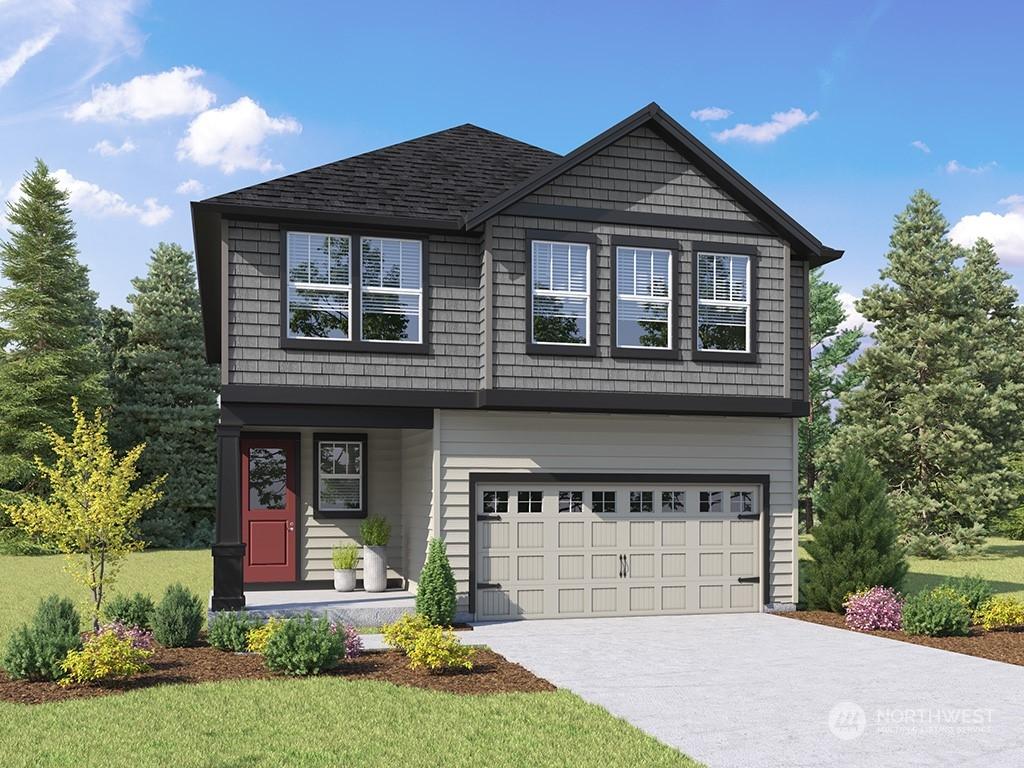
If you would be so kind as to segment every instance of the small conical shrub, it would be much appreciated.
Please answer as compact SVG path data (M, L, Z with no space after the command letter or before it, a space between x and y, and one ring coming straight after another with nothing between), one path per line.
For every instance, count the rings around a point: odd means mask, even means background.
M152 616L152 625L154 637L164 647L183 647L193 645L197 640L204 621L205 610L199 597L179 583L168 587L161 601L157 605Z
M807 567L807 578L802 593L808 608L841 611L845 597L850 593L876 586L884 586L899 590L908 568L898 541L897 521L888 508L885 483L881 476L861 454L855 453L845 458L837 468L834 477L823 490L818 503L822 522L814 528L814 539L805 546L813 560Z
M80 630L80 617L70 600L52 594L41 602L31 623L17 628L8 641L3 661L4 668L12 678L35 680L57 680L64 675L62 664L68 652L81 647Z
M456 606L456 582L447 556L445 543L440 538L432 538L429 544L428 554L421 574L416 596L416 612L425 616L433 625L446 626L453 624Z

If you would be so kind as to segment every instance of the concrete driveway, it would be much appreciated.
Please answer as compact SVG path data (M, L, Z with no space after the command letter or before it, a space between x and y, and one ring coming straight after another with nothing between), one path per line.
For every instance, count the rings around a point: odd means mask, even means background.
M485 644L541 676L606 709L683 752L714 767L825 766L1024 766L1024 668L768 615L726 615L537 621L478 625L467 641Z

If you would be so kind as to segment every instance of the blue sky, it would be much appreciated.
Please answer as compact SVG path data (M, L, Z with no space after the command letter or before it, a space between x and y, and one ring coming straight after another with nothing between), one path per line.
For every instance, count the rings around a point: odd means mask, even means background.
M559 152L570 150L654 99L823 241L848 253L826 273L854 297L878 277L893 217L921 186L938 196L958 238L968 240L982 233L993 239L1018 288L1024 288L1024 164L1019 46L1024 10L1018 3L765 3L761 2L541 3L137 2L120 0L0 0L0 199L7 198L35 157L42 157L70 189L81 249L102 304L123 303L131 277L144 271L149 249L162 239L192 245L187 202L468 121ZM725 117L702 121L691 114L713 106Z

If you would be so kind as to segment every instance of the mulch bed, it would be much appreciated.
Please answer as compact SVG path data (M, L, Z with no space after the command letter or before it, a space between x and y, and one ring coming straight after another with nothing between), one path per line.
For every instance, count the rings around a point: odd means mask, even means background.
M967 637L931 637L906 634L900 631L877 630L873 631L854 630L847 627L843 615L824 611L795 611L791 612L779 612L774 615L828 626L935 648L1012 664L1024 666L1024 631L993 631L987 632L978 627L973 628Z
M34 704L115 694L167 684L183 684L235 680L282 679L287 677L268 672L260 655L225 652L206 646L156 650L150 661L151 671L133 678L63 688L56 683L13 680L0 671L0 701ZM474 669L435 673L410 670L405 655L397 651L369 651L323 675L348 679L373 680L464 695L516 692L544 692L556 690L554 685L491 651L479 648L474 657Z

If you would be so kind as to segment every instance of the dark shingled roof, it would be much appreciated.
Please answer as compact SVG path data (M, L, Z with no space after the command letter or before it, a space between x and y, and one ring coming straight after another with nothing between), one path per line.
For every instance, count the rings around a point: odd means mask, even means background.
M536 172L559 159L560 155L469 124L456 127L213 197L203 202L346 214L395 216L435 220L458 219L521 183Z

